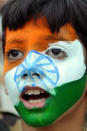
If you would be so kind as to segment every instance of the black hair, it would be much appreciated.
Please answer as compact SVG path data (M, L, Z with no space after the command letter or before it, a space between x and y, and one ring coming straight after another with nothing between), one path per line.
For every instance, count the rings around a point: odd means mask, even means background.
M87 49L87 0L11 0L7 2L2 9L2 15L3 15L2 19L3 35L3 48L4 50L5 40L5 32L7 27L11 30L16 30L23 27L25 23L32 19L32 18L37 19L42 16L45 16L49 25L50 29L52 33L56 31L59 31L61 26L65 24L70 22L74 28L79 38L82 42L86 49Z

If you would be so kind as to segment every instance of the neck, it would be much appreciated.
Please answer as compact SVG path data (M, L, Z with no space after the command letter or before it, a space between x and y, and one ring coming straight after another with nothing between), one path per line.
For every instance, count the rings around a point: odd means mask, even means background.
M76 103L76 107L72 112L71 110L69 114L67 113L64 117L57 121L56 122L56 123L50 126L46 127L38 128L34 128L29 126L25 124L23 120L22 119L22 123L23 131L45 131L43 130L48 131L48 130L53 131L66 131L64 130L69 131L81 131L83 130L83 126L84 120L86 109L86 103L87 99L85 98L87 98L85 95L77 105Z

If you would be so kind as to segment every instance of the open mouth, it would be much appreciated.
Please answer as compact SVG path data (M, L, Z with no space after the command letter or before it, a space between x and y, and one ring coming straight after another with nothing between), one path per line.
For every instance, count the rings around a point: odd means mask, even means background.
M35 107L40 108L44 107L45 105L46 98L47 100L50 96L50 94L46 91L38 87L32 87L29 86L25 87L25 88L21 95L20 94L20 98L26 108L31 109Z

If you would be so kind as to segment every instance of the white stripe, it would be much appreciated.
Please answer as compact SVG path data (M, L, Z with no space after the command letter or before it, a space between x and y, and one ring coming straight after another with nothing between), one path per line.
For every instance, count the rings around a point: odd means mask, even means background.
M84 74L86 70L86 66L84 62L85 61L84 58L83 48L82 45L79 40L76 40L72 42L57 42L53 44L54 43L50 44L49 43L50 47L48 48L52 48L55 47L61 49L66 53L67 57L61 60L57 60L53 58L52 59L53 61L57 67L59 71L59 80L57 84L57 86L60 86L64 84L72 81L79 80ZM18 67L19 66L17 66L6 73L5 77L6 87L7 85L9 95L12 100L13 104L18 104L19 100L19 96L20 94L15 82L14 81L14 76L15 72ZM55 87L51 87L50 83L48 81L47 83L49 87L49 92L55 91L54 90ZM41 83L36 79L35 78L35 83L42 88L45 89ZM29 83L30 86L32 84L32 80L30 80L25 83ZM54 80L55 80L54 75L51 75L50 73L50 77ZM49 76L49 73L46 75Z

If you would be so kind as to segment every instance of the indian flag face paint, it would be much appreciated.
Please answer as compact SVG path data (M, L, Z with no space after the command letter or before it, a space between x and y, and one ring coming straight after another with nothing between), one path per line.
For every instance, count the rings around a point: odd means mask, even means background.
M50 44L49 43L49 48L45 51L44 52L40 52L33 50L29 51L27 55L21 64L13 68L7 72L6 71L5 78L5 82L8 89L8 92L11 99L16 109L22 118L28 125L35 126L45 126L49 125L53 123L61 116L71 108L81 97L84 91L86 78L86 66L84 62L84 56L83 49L82 45L79 40L74 40L76 41L64 42L61 41ZM63 59L57 59L56 52L54 56L52 53L57 50L62 51L62 53L64 53L66 57Z

